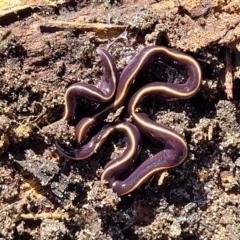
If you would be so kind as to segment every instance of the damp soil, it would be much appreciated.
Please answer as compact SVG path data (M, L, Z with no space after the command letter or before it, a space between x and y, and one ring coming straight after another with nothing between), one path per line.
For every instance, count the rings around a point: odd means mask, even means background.
M240 201L240 83L239 79L240 47L240 10L238 1L223 2L219 1L149 1L145 0L99 1L67 1L12 1L12 5L0 4L0 203L0 239L143 239L240 239L239 205ZM98 86L102 77L102 63L96 52L97 47L107 49L115 60L119 74L127 64L143 47L150 45L159 45L178 49L194 57L201 65L203 77L200 91L188 100L165 101L152 96L146 98L140 107L154 120L170 127L185 137L188 147L188 155L185 161L177 167L155 175L132 193L119 198L106 183L100 181L104 165L110 160L123 152L126 140L123 134L116 133L110 137L99 151L89 159L81 161L68 160L60 156L55 146L55 141L74 144L75 136L74 127L61 119L64 112L64 94L70 85L77 82L84 82ZM143 83L155 80L170 82L178 81L184 77L186 73L164 63L154 63L141 73L138 80ZM163 148L164 144L143 137L143 148L136 165ZM88 110L88 102L80 99L78 109ZM125 113L124 118L130 118Z

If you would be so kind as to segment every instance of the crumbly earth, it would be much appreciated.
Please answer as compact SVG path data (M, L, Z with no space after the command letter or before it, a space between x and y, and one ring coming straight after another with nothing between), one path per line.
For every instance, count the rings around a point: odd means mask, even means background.
M3 1L0 5L0 117L0 239L7 239L147 239L240 239L240 117L240 80L240 8L239 0L226 1L174 0L159 1L131 0L33 1ZM100 58L96 53L96 48L107 48L114 57L120 73L134 55L145 45L162 45L179 49L193 56L201 64L203 75L201 90L193 97L187 100L166 102L152 97L146 99L140 107L157 121L169 126L185 136L189 150L187 159L179 166L166 172L157 174L128 196L119 197L105 184L101 183L100 179L104 164L111 158L122 152L124 145L123 136L117 134L112 136L97 154L84 161L71 161L60 157L55 147L55 140L67 142L74 141L74 128L61 120L64 110L64 94L68 86L76 82L83 82L98 85L101 79L102 71ZM170 81L178 75L177 71L166 65L162 74L154 74L158 68L156 63L143 72L140 78L150 81L160 75L160 80ZM140 162L152 153L159 151L159 143L145 139Z

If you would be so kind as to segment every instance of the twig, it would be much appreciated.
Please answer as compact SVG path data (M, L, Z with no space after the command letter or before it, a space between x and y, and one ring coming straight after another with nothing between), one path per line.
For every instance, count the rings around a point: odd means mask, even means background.
M112 28L123 29L127 27L123 25L108 24L100 23L81 23L77 22L65 21L52 20L46 19L35 13L34 12L33 17L36 19L42 21L46 23L57 25L64 25L71 26L77 28L79 28L85 30L89 30L98 31L102 30L103 31L107 29L114 29Z

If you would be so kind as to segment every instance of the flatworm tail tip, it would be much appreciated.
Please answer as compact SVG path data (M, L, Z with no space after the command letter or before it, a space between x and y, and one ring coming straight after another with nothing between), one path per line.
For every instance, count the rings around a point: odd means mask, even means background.
M66 147L64 144L59 142L60 141L55 141L55 145L60 155L64 157L71 158L75 157L75 151L70 149L71 148Z

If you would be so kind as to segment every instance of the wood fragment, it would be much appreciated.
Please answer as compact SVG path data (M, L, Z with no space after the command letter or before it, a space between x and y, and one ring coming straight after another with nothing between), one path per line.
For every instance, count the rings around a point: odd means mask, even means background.
M225 82L224 84L226 88L225 91L227 95L227 99L231 99L233 98L233 94L232 90L233 86L233 77L232 66L231 51L230 49L226 49L225 52Z
M19 220L20 219L32 220L32 219L36 220L37 219L62 219L67 218L75 213L73 212L68 212L70 213L63 212L65 213L46 213L34 214L28 213L30 214L21 214L15 218Z
M161 171L160 176L158 180L158 184L159 186L163 185L165 179L169 174L167 170L166 170L162 172Z
M32 7L28 5L25 5L21 6L14 6L13 8L7 9L2 10L1 8L0 14L0 18L5 16L13 14L13 13L17 15L19 12L34 8L35 7Z

